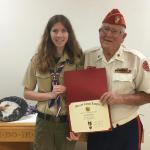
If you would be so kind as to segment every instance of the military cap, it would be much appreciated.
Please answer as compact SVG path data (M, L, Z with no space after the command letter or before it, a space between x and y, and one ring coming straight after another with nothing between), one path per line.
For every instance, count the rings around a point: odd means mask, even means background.
M126 28L126 25L124 17L118 9L112 9L105 17L103 21L101 22L103 23L107 23L111 24L118 25L122 26Z

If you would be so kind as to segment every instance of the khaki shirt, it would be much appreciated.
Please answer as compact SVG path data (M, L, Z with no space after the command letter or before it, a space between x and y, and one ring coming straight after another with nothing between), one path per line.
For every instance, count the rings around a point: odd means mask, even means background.
M34 56L29 64L24 77L23 83L24 87L25 87L31 90L35 90L37 86L37 91L43 93L50 92L52 87L51 86L51 76L49 72L45 73L41 73L36 69L35 64L35 58ZM62 86L64 83L64 72L67 71L76 70L82 68L83 68L83 63L81 60L77 59L74 61L77 63L71 64L65 63L64 67L60 74L59 78L59 82ZM48 114L55 115L57 114L57 107L56 102L53 107L49 108L48 106L49 100L45 101L38 101L37 106L38 111ZM61 94L61 110L59 114L61 115L65 115L67 112L67 108L65 100L66 99L64 95L62 96ZM55 67L59 66L60 63L65 61L70 58L68 56L66 53L60 58L60 59L58 62Z
M98 68L106 68L108 84L108 91L112 91L117 92L121 94L131 94L136 92L134 91L143 91L146 93L150 94L150 72L148 68L148 63L147 65L148 60L138 51L134 50L128 50L126 47L122 46L120 48L112 58L111 58L108 63L102 52L102 48L97 48L93 50L86 53L85 54L85 66L83 67L87 68L89 66L94 66ZM112 122L114 127L118 124L123 124L131 120L137 116L137 114L138 106L121 104L118 104L110 106L110 110L112 119Z

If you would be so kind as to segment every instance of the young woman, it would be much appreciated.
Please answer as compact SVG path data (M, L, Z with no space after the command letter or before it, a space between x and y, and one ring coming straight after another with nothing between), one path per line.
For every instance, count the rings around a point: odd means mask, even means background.
M67 122L67 108L65 100L65 94L66 89L63 83L63 76L65 71L76 70L82 68L83 62L83 54L81 49L77 41L71 24L69 20L65 16L61 15L55 15L49 19L36 54L32 58L27 69L24 79L24 96L26 99L38 101L37 106L38 113L37 117L34 144L34 150L73 150L75 145L75 141L70 141L66 139L68 133ZM37 86L37 92L35 90Z

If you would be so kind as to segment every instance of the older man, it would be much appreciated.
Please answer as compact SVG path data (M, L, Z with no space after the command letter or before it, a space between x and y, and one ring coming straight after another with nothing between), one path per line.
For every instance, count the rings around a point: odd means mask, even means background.
M88 150L140 150L141 145L142 129L142 124L139 117L138 112L139 106L150 102L150 70L148 61L146 57L142 55L139 51L133 50L128 49L124 46L122 44L127 34L125 33L126 24L123 16L118 9L114 9L106 15L99 30L99 37L101 48L95 49L86 53L85 58L85 69L89 66L100 68L106 68L108 84L108 91L101 96L100 101L104 104L110 105L110 111L112 119L112 123L113 127L112 131L104 132L90 133L88 136Z

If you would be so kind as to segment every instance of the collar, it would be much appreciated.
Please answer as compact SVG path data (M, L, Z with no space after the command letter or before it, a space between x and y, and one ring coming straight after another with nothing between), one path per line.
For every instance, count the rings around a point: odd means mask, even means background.
M97 61L102 59L104 56L101 49L99 49L99 52L98 50L96 54L97 58L96 57Z
M119 49L110 60L109 62L111 62L115 60L124 61L124 55L123 50L124 52L124 48L122 45ZM101 60L102 58L102 60L107 62L105 57L103 53L103 52L102 48L100 51L97 51L97 61Z
M65 51L64 54L63 54L58 62L59 63L61 63L67 60L68 62L70 59L67 53Z
M113 61L115 60L124 61L124 56L123 49L122 45L119 49L110 60Z

